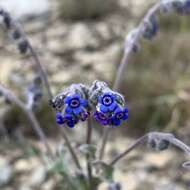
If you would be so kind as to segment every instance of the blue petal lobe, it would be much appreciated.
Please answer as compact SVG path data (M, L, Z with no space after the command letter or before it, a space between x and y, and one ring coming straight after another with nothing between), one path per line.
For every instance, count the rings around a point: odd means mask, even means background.
M73 109L74 114L77 115L81 112L81 107L80 107Z
M118 119L114 119L113 121L113 125L117 126L120 125L121 121Z
M64 103L67 104L70 102L71 98L70 96L66 96L65 100L64 98Z
M128 114L124 114L123 118L121 119L126 120L128 119Z
M65 111L67 114L71 114L73 110L72 111L72 107L71 109L68 105L65 110Z
M101 104L100 107L100 111L106 113L104 112L108 112L109 108Z
M87 104L87 100L83 99L82 100L81 98L80 103L82 106L86 106Z
M74 126L74 122L72 121L68 121L70 122L67 122L68 127L73 128Z
M109 106L109 110L112 111L114 111L117 107L118 106L115 102L113 103Z

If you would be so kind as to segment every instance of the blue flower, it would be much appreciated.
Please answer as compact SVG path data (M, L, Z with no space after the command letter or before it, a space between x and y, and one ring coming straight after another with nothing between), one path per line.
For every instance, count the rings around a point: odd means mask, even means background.
M61 125L66 124L67 124L68 127L73 128L75 125L76 124L78 123L78 118L73 116L74 115L69 114L65 114L63 117L62 113L58 112L56 114L56 122Z
M123 109L119 107L114 111L113 117L111 119L111 124L115 126L117 126L121 124L121 120L127 120L128 118L128 109L126 108Z
M90 113L86 111L82 111L80 115L80 120L82 121L86 121L88 117L90 114Z
M98 105L101 112L105 113L111 111L109 112L113 112L117 107L116 98L114 94L112 93L105 93L99 97L98 102L99 102Z
M69 114L65 114L64 117L65 123L69 126L67 127L73 128L78 122L78 118L73 116L74 115Z
M67 95L64 101L64 102L67 106L66 105L65 111L67 114L71 114L74 113L76 115L80 114L84 109L85 106L87 106L87 101L85 99L81 98L79 94L76 94L72 96Z
M65 122L63 117L61 113L59 112L57 112L56 115L56 122L61 125L62 124L66 123Z
M187 0L183 2L176 1L178 2L173 2L173 6L176 11L181 14L186 14L190 13L190 0Z
M111 119L107 117L104 113L97 111L93 114L93 115L96 121L103 125L109 125L110 120Z

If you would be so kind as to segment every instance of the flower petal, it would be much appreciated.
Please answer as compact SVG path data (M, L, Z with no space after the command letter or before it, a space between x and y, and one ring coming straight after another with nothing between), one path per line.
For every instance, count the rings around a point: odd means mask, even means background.
M83 106L87 106L88 103L87 100L83 99L80 99L80 104Z
M100 107L100 111L105 113L109 111L109 108L101 104Z
M86 121L86 119L87 119L89 115L88 112L84 111L82 112L81 113L80 120L82 121Z
M124 114L122 118L123 120L127 120L128 118L128 114Z
M57 113L56 114L56 123L60 124L64 124L64 122L65 122L63 117L61 113L59 112Z
M114 111L118 106L114 101L109 107L110 112L111 111Z
M68 127L73 128L75 124L73 121L68 121L70 122L67 122Z
M71 97L70 96L66 96L64 100L65 105L66 104L70 104L69 103L71 99Z
M108 125L108 121L104 120L105 121L101 121L100 123L105 126Z
M104 95L102 95L98 97L98 102L100 102L101 104L103 96Z
M70 114L73 112L72 108L69 106L67 106L65 110L65 113Z
M112 120L112 124L116 126L119 126L121 124L121 120L113 118L115 119Z
M56 113L56 118L63 118L62 114L59 112Z
M73 118L71 114L67 113L64 115L64 119L69 120L71 120Z
M114 114L116 114L120 112L122 112L121 106L120 108L118 105L114 112Z
M63 120L56 119L56 123L61 125L65 123Z
M81 113L82 109L81 111L81 107L79 107L74 109L73 110L74 114L77 115L80 113Z

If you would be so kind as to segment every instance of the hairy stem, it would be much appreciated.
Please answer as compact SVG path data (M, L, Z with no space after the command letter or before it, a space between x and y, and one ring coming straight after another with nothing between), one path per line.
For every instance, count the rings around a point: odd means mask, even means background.
M7 33L11 35L11 38L18 42L22 43L23 47L19 46L18 47L23 55L24 54L29 50L32 57L34 61L36 68L35 72L39 72L42 79L47 90L47 92L49 96L49 98L52 98L52 94L50 88L49 82L48 81L47 76L40 62L40 60L35 50L32 46L26 35L26 34L18 22L13 19L15 18L6 11L1 8L0 9L0 17L2 17L4 25L4 27L7 31Z
M30 51L32 56L34 59L36 65L39 69L41 75L44 81L44 83L45 85L50 99L52 99L53 96L51 91L49 83L47 77L47 75L44 70L42 66L38 56L36 52L30 43L28 39L29 49ZM67 135L64 131L65 130L60 130L63 138L64 138L66 145L69 150L74 161L78 169L81 169L81 166L78 159L76 154L74 150L71 145L71 143Z
M162 141L166 141L180 149L184 152L190 156L190 146L187 145L183 142L177 138L173 135L169 133L153 132L149 132L151 133L146 134L138 139L128 147L125 151L114 158L110 163L112 166L116 164L116 163L127 155L138 146L147 142L149 144L152 140L156 140L161 142ZM188 163L190 162L185 162Z
M40 126L40 123L39 125L38 121L32 111L26 108L25 104L20 100L9 90L2 85L0 83L0 93L1 91L3 95L9 100L17 105L26 115L30 121L32 125L33 130L34 130L40 139L43 143L46 149L46 150L53 159L53 154L51 149L47 141L47 138L44 133Z
M139 145L143 143L146 139L147 136L145 135L143 136L137 140L132 144L122 153L113 159L110 163L110 165L113 165L117 163L115 162L117 162L121 159L123 158L129 153L133 150Z
M42 66L39 58L36 52L32 46L28 39L27 39L29 47L29 49L36 65L38 68L42 77L46 88L50 99L52 99L53 95L52 94L48 80L47 75L44 70ZM67 147L70 152L71 155L78 169L81 169L81 164L80 166L79 160L75 152L67 135L64 130L60 130L61 134L65 141Z
M29 49L33 58L35 63L39 70L42 78L44 82L44 84L46 88L49 98L50 99L53 97L50 87L48 80L47 75L44 70L42 66L38 56L36 52L32 46L29 40L27 40L28 42Z
M106 146L106 143L108 139L108 137L110 130L111 129L107 128L103 130L103 135L102 140L103 138L101 146L99 147L101 147L100 150L99 156L99 160L102 160L103 159Z
M75 152L68 137L67 136L66 131L65 133L64 129L60 129L60 132L62 136L65 141L66 145L70 152L75 164L80 171L82 168L79 162L79 160L76 153ZM61 127L59 126L58 126L59 128Z
M88 154L86 157L87 166L87 170L89 183L89 189L92 189L93 188L92 175L92 168L89 158L90 160L90 156ZM92 124L90 116L87 121L87 133L86 140L86 144L91 144L92 130Z
M20 35L22 35L18 38L22 38L23 42L27 42L25 43L24 52L21 53L27 53L25 52L27 49L29 50L32 57L33 58L35 67L34 72L39 72L42 79L47 90L47 92L50 100L53 97L48 80L47 75L43 68L38 55L34 48L33 48L24 31L20 25L14 19L8 12L0 8L0 16L3 17L5 28L6 28L8 33L12 31L16 31ZM46 145L48 143L44 141L44 139L45 135L43 133L37 120L36 119L34 114L26 108L24 103L23 103L18 99L9 91L11 95L11 98L9 99L13 98L14 102L25 112L32 123L35 130L43 141ZM65 140L67 146L73 158L77 164L77 165L80 169L80 165L77 160L76 156L68 139L68 138L65 133L62 133L63 137ZM14 35L13 39L16 39Z
M144 27L144 25L150 17L158 11L160 7L160 2L151 7L150 9L143 19L140 23L138 27L137 28L137 32L131 43L125 45L125 49L123 57L120 63L117 71L116 76L113 87L113 90L118 90L122 82L123 77L125 72L126 67L128 63L129 59L130 56L133 51L133 48L135 44L139 41ZM104 153L108 139L109 133L111 129L112 128L107 128L109 129L104 129L104 134L101 147L100 150L100 159L103 159Z

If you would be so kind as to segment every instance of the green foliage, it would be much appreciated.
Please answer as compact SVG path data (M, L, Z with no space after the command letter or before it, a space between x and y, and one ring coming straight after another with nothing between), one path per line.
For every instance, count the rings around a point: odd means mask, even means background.
M86 156L88 156L91 160L91 158L94 159L95 158L96 150L97 152L97 147L95 145L91 144L82 144L79 148L80 152Z
M97 161L96 163L96 160L93 164L93 166L94 166L96 170L98 175L102 181L106 181L111 182L113 181L113 176L114 168L110 165L106 164L106 163L101 161Z
M59 182L60 186L59 188L63 190L89 190L88 178L86 175L86 174L79 170L76 170L72 165L67 162L69 161L63 158L67 157L68 151L64 151L61 153L57 154L57 156L55 160L49 161L49 171L52 175L56 175L59 174ZM88 155L91 155L91 152L93 152L93 156L96 149L97 148L93 145L88 145L84 144L79 148L82 153L84 154L89 156L89 162L93 158ZM102 179L99 177L93 175L92 178L92 186L96 189L98 185L102 182ZM73 170L71 169L72 167L73 169Z

